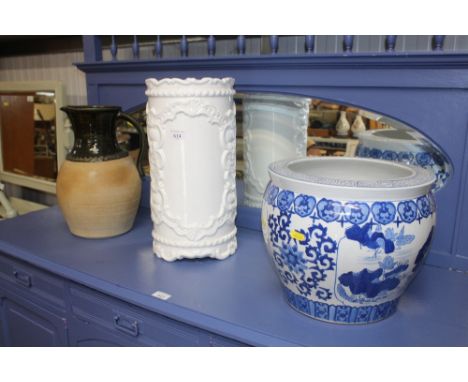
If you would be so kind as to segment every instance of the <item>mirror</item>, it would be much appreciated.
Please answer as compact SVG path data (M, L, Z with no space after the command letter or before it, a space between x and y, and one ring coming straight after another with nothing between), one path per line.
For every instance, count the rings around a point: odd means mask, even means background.
M32 82L0 82L0 180L17 185L51 193L55 193L55 181L58 170L65 156L63 113L59 110L63 105L63 91L61 82L51 81L34 81Z
M359 108L315 98L269 93L237 93L235 97L237 129L237 172L238 205L260 208L262 204L263 193L269 180L267 169L269 163L286 158L312 156L355 156L400 162L425 168L434 173L437 179L436 191L444 186L452 173L452 167L449 159L439 147L415 129L395 119ZM146 122L145 105L128 112L145 126ZM137 137L131 138L132 132L122 126L122 132L127 138L121 142L133 148L132 141L137 142ZM149 165L146 158L146 174L149 175Z
M416 130L394 119L363 109L319 99L275 94L239 94L238 99L238 111L241 110L242 123L238 123L238 176L243 179L243 194L239 196L239 204L259 208L262 204L263 191L269 180L267 169L269 163L286 158L312 156L334 156L361 157L395 161L422 167L434 173L437 180L435 189L439 190L445 185L452 172L450 161L440 148Z

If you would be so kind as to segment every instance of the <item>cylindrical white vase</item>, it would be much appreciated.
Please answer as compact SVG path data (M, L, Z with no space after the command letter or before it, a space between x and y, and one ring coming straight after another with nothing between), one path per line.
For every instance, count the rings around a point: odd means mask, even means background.
M185 258L197 258L208 257L223 259L234 253L237 247L235 222L237 203L235 180L236 152L236 132L233 78L218 78L186 79L168 78L163 80L146 79L148 101L147 106L147 122L151 176L151 209L153 224L153 250L157 256L168 261Z
M305 157L307 152L307 133L310 99L301 97L273 94L248 94L243 97L243 118L244 152L245 171L244 176L244 204L251 207L261 208L262 204L263 194L269 181L268 166L273 162L287 158L298 158Z

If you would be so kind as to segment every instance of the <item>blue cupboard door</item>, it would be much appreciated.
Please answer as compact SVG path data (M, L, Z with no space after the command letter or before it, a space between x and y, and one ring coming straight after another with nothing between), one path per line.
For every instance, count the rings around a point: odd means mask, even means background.
M33 347L62 346L67 346L67 330L66 319L51 313L34 304L16 297L12 298L9 296L2 298L4 334L3 346Z
M4 315L3 300L0 295L0 347L6 346L5 345L5 334L4 319Z
M70 325L70 346L85 347L115 347L124 346L128 347L141 346L139 343L123 335L119 335L118 333L114 333L106 329L92 323L83 321L72 316L69 323Z

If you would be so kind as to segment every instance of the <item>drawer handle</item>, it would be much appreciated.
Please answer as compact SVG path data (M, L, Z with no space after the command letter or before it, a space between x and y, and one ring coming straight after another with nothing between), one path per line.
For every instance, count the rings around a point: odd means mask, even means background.
M136 337L139 335L139 326L138 321L131 318L119 315L115 315L114 318L114 327L118 330L122 332L130 335Z
M32 279L30 275L24 272L16 270L14 270L13 273L14 278L17 283L27 288L30 288L32 285Z

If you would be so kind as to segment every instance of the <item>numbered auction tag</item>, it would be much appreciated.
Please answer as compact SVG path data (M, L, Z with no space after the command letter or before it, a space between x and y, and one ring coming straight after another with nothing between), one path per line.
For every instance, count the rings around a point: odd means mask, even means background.
M171 295L165 292L161 291L157 291L152 294L153 297L163 300L168 300L171 296Z
M181 141L184 139L184 135L185 135L184 131L176 130L171 130L171 132L170 133L172 138L176 140Z

